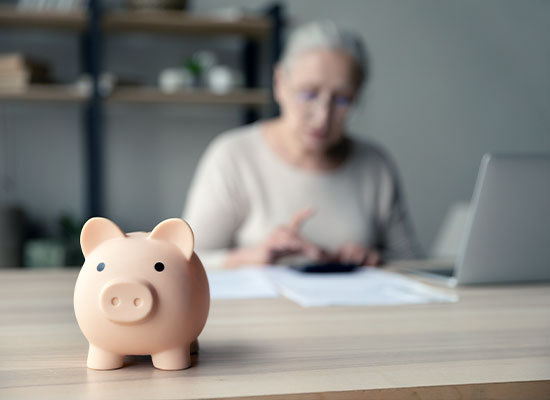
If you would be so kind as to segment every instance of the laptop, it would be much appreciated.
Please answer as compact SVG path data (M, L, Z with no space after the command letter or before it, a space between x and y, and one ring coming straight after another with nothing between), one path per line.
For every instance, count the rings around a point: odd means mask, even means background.
M458 254L453 268L446 269L409 269L409 271L443 280L450 286L460 285L529 282L550 280L550 155L515 155L487 154L483 156Z

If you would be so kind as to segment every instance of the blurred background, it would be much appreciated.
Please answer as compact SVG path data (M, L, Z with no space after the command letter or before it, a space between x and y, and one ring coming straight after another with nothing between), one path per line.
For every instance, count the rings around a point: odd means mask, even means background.
M271 70L287 33L297 24L318 19L330 19L361 34L368 47L373 72L348 126L353 135L367 137L385 146L399 167L410 210L421 243L428 252L441 242L441 229L457 211L457 203L469 202L483 152L550 153L550 1L546 0L390 0L314 0L272 1L172 0L82 1L78 0L0 1L0 266L80 264L78 237L83 220L92 215L103 215L116 221L125 231L150 230L162 219L180 216L195 167L206 146L218 133L276 112L270 94Z

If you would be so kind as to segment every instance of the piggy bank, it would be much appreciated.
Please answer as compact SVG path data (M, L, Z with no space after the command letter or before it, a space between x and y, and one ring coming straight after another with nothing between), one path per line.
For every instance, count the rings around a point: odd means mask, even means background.
M186 222L176 218L163 221L149 233L137 232L125 234L116 224L106 218L92 218L83 226L81 234L81 245L85 260L76 282L74 296L74 310L79 327L89 343L88 368L102 370L115 369L123 366L125 355L151 355L153 364L157 369L176 370L188 368L191 364L190 347L197 339L207 320L210 301L208 280L202 263L194 252L194 240L192 230Z

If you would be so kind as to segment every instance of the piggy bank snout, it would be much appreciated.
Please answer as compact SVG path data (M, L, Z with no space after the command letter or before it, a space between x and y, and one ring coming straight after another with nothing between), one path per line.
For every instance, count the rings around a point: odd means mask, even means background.
M122 281L111 281L106 284L101 291L99 300L100 304L100 308L104 315L111 321L121 323L133 323L138 322L144 319L151 313L154 303L154 298L151 290L148 285L142 282Z

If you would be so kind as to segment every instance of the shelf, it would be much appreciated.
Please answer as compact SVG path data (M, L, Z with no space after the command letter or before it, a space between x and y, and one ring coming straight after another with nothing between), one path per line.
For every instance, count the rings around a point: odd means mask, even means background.
M154 11L150 12L120 12L106 13L104 17L103 24L104 28L109 31L131 31L148 32L171 33L181 33L203 35L231 34L245 36L258 39L263 39L267 38L271 29L271 24L269 18L259 17L246 17L234 20L226 20L219 18L196 15L184 12L166 11Z
M26 90L20 92L10 91L2 91L0 88L0 100L33 101L48 101L71 102L82 102L86 100L87 96L80 94L75 91L73 86L67 85L55 85L51 84L49 85L32 85Z
M268 89L260 89L236 90L226 94L218 94L205 90L183 91L172 93L165 93L156 88L127 88L121 87L116 89L107 98L108 102L131 103L158 103L171 104L169 103L224 105L238 105L259 106L268 105L270 101ZM26 91L4 91L0 89L0 101L49 101L72 102L84 102L88 97L75 91L72 85L31 85Z
M17 10L14 6L0 6L0 27L11 27L15 28L28 27L69 30L74 31L84 31L86 24L86 13L82 11L55 12L53 11L37 11Z
M173 93L166 93L162 92L157 88L125 88L121 87L115 89L107 99L111 102L142 103L176 103L199 104L222 105L243 105L260 106L269 104L270 100L269 90L264 89L246 89L236 90L226 94L218 94L205 90L181 91Z
M128 31L207 35L232 34L259 39L264 39L268 37L271 28L270 19L263 17L245 17L233 20L197 15L186 12L168 11L158 11L145 12L127 11L104 13L102 22L104 30L113 32ZM86 11L68 11L67 12L18 10L13 6L0 5L0 27L29 27L83 31L86 25Z

